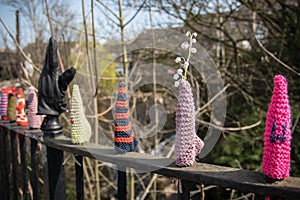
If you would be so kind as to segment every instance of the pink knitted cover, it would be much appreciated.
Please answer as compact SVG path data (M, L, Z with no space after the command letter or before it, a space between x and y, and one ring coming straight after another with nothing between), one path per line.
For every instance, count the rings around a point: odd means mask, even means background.
M2 88L1 99L0 105L0 109L1 119L3 120L7 120L7 111L8 95L8 89L6 88Z
M286 78L280 75L276 75L274 79L274 87L272 99L268 109L266 120L266 124L264 136L264 152L262 165L262 169L265 175L270 178L277 180L281 180L289 176L290 166L291 136L291 113L288 96L287 83Z
M31 87L29 88L28 99L28 127L32 129L36 129L40 128L42 122L44 117L43 115L36 115L37 111L37 97L33 87Z
M176 165L181 166L189 166L193 165L195 161L195 157L199 154L205 143L196 135L195 128L195 111L194 100L191 88L189 82L185 80L181 80L179 86L179 92L177 108L176 113L176 128L175 149Z

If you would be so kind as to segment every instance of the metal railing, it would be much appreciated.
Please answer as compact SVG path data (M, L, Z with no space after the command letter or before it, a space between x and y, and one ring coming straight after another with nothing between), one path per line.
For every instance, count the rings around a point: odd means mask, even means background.
M44 199L66 199L64 164L64 152L69 152L75 155L78 162L75 163L76 183L76 198L79 200L84 199L84 180L82 160L84 156L113 164L123 168L133 168L136 170L147 170L160 175L177 178L182 180L182 193L179 195L181 199L189 199L191 186L197 183L235 189L242 192L253 193L264 196L279 197L282 199L300 199L300 178L294 177L289 177L283 181L272 183L267 183L264 176L261 172L233 168L202 163L197 163L193 166L189 167L178 167L173 163L167 166L164 164L172 162L171 158L153 156L131 152L132 153L120 154L116 153L114 149L109 147L90 143L85 145L73 145L68 137L60 136L55 138L43 137L43 133L39 130L29 130L25 127L21 127L1 120L0 125L0 173L0 189L1 199L19 199L18 190L18 185L22 184L23 197L25 200L30 199L28 180L29 178L32 189L32 195L34 200L41 199L41 193L42 189L39 185L39 180L37 152L37 144L41 143L44 148L42 162L45 174L43 192ZM126 199L126 170L118 170L118 199ZM25 139L27 136L30 140L30 163L28 160L26 152L27 147ZM18 168L17 157L20 156L21 164L21 175L18 174ZM92 153L85 148L86 145L97 150ZM32 170L30 174L28 172L28 162ZM154 158L158 162L152 162Z

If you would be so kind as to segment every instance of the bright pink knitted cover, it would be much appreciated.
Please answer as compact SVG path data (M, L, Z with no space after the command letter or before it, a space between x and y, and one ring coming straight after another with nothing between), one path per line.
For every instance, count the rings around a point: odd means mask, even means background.
M176 128L175 149L176 165L181 166L189 166L193 165L195 161L195 157L199 154L205 143L196 135L195 128L195 111L194 100L191 88L189 82L185 80L181 80L179 86L179 92L177 108L176 113Z
M264 136L264 153L262 165L262 169L265 175L270 178L277 180L281 180L289 176L290 166L291 137L291 113L288 96L287 82L284 76L278 75L274 79L274 87L272 99L268 109L266 120L266 124Z
M28 127L32 129L36 129L40 128L42 122L44 117L43 115L36 115L37 111L37 97L33 87L31 87L29 88L28 99Z

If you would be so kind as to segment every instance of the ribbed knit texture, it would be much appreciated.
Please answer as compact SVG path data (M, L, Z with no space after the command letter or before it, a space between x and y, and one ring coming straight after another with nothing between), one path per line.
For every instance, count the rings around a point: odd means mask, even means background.
M92 133L90 124L86 118L84 113L82 100L78 85L74 84L73 86L71 104L71 140L73 144L80 144L85 142L89 142Z
M193 165L195 161L195 157L199 154L205 143L196 135L195 128L195 111L194 100L191 88L189 82L185 80L181 80L179 86L179 93L177 106L176 113L176 130L175 145L175 149L176 165L181 166L189 166Z
M7 120L7 111L8 95L8 89L6 88L2 88L1 99L0 109L1 119L3 120Z
M40 128L43 121L44 117L43 115L37 115L37 107L38 103L37 100L37 96L34 90L34 87L30 87L29 89L28 98L28 112L27 110L28 116L28 127L31 129L38 129Z
M125 82L120 82L119 85L118 89L117 100L115 106L114 120L115 120L114 128L115 136L114 134L115 149L118 151L125 152L129 152L134 151L137 145L137 141L134 134L134 130L132 128L131 120L130 115L129 102L127 98L125 86Z
M274 79L274 86L273 95L268 110L266 118L266 124L264 136L264 152L262 166L263 173L269 178L277 180L281 180L289 176L290 166L291 139L291 112L289 102L287 84L286 78L278 74Z
M15 122L16 120L16 100L17 100L16 96L13 91L13 93L9 93L8 96L7 112L7 120L11 122Z
M28 126L28 119L25 113L25 100L23 90L22 88L19 88L16 95L17 95L16 110L16 117L17 117L16 121L19 126Z

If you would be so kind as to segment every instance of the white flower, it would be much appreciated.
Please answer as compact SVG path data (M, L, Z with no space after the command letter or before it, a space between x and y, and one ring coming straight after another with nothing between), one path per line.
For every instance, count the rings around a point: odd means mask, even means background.
M193 34L194 37L197 37L197 33L195 31Z
M179 81L175 81L175 85L174 83L175 87L177 87L179 86Z
M178 69L177 72L180 76L181 75L183 74L183 70L182 69Z
M197 49L195 48L191 48L191 53L196 53L197 51Z
M183 82L181 83L187 82L188 82L188 81L184 79L180 80Z
M197 41L194 37L192 40L192 43L196 43Z
M188 32L187 30L186 35L188 38L191 34L191 32L189 31Z
M189 64L190 63L186 61L184 64L184 67L187 71Z
M181 46L181 48L186 50L187 49L189 48L189 43L187 42L183 42Z
M181 57L177 57L175 60L176 64L177 63L181 62Z
M174 74L173 78L174 80L178 80L179 76L179 74L175 73L177 74Z

